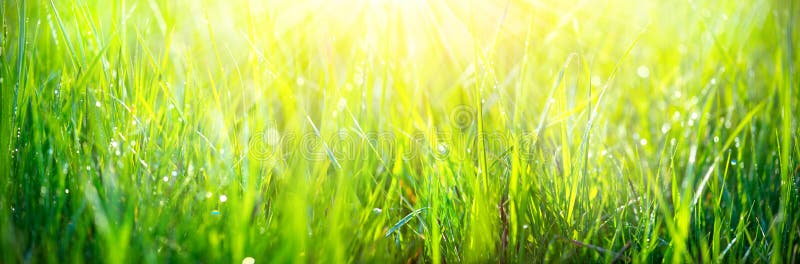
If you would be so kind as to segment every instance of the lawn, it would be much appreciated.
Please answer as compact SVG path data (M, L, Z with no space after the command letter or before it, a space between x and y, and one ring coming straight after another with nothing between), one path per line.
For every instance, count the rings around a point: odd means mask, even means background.
M800 259L800 44L800 2L789 0L716 1L558 0L307 0L1 0L0 15L0 263L477 263L588 262L681 263L694 262L799 263Z

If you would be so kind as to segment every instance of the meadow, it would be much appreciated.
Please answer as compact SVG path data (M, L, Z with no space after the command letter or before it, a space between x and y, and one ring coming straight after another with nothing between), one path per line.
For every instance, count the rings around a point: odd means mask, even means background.
M800 261L800 85L798 50L800 2L789 0L716 1L557 0L302 0L1 0L0 17L0 263L530 263L534 262L733 263L796 263Z

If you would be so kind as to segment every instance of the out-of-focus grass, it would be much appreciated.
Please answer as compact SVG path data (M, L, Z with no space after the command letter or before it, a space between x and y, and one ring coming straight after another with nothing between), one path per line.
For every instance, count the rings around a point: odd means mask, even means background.
M800 251L798 90L797 27L800 6L794 1L406 1L392 0L358 1L6 0L0 3L3 29L0 44L0 124L0 262L238 262L250 256L258 262L555 262L580 260L596 262L797 262Z

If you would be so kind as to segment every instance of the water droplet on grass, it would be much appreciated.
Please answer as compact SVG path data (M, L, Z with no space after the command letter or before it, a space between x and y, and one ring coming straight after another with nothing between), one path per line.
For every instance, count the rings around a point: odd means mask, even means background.
M642 78L648 78L650 74L649 69L649 68L643 65L637 68L637 75Z
M211 213L211 215L220 215L220 212L217 210L212 210Z
M227 201L227 199L228 199L226 195L220 195L219 199L221 203L222 201L223 203Z
M169 181L169 177L168 176L164 176L163 179L164 182L168 182Z
M437 149L440 154L446 154L447 152L447 148L446 144L438 144Z
M737 160L731 160L731 165L735 165L733 166L737 165Z
M243 259L242 264L253 264L255 263L255 259L251 257L247 257Z

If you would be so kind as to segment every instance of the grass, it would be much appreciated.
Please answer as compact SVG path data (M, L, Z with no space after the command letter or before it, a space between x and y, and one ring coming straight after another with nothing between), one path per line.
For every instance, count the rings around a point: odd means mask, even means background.
M365 1L6 0L0 3L3 27L0 51L0 263L57 262L216 262L308 262L331 263L354 262L753 262L794 263L800 261L800 144L797 40L800 6L793 1L466 1Z

